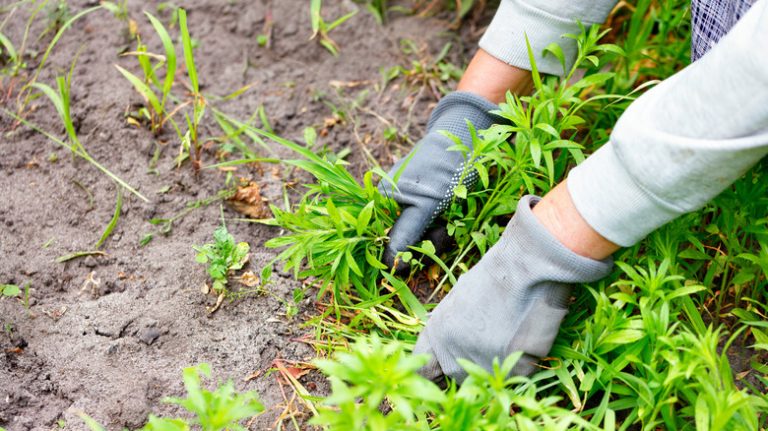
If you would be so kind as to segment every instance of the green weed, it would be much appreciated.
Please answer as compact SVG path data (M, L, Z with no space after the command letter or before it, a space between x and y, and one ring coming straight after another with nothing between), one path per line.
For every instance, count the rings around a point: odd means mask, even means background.
M58 32L62 27L71 17L69 6L66 0L58 0L53 3L47 5L46 18L47 22L45 30L38 36L38 40L42 39L47 34L51 32Z
M194 367L188 367L183 369L183 378L187 396L183 398L165 398L165 402L177 405L194 416L190 418L165 418L152 415L148 417L146 425L137 431L182 431L194 429L199 429L203 431L222 431L226 430L243 431L248 429L241 424L243 420L255 417L264 411L263 406L254 392L238 393L234 387L234 383L230 380L220 385L213 391L209 391L202 386L201 376L210 377L211 373L209 364L201 364ZM92 431L105 431L106 429L97 422L85 414L80 414L81 418Z
M445 44L436 56L428 55L426 46L420 47L413 41L409 39L401 39L400 44L401 52L410 59L410 65L406 66L400 65L380 69L381 81L380 87L382 91L392 81L398 78L403 78L411 87L429 89L437 100L450 92L451 84L459 81L463 74L463 69L447 61L447 57L453 45L449 42Z
M333 429L468 429L483 429L486 423L516 429L758 429L768 426L768 382L765 289L768 235L765 218L768 186L762 164L702 210L685 216L652 233L646 241L616 254L617 268L611 276L578 292L548 362L530 379L511 382L496 381L491 402L478 397L477 381L447 392L451 401L466 387L472 398L448 405L408 397L360 362L370 347L353 348L351 353L340 356L340 365L328 369L335 391L326 401L333 409L322 410L319 422ZM454 202L443 217L456 245L438 257L428 243L413 248L423 252L422 266L428 270L435 299L496 242L520 195L527 193L543 194L564 178L570 168L607 141L613 123L634 97L671 71L663 67L639 76L628 75L649 64L647 58L634 57L624 48L643 39L618 39L610 45L600 41L609 35L595 26L573 36L579 48L576 64L561 77L545 77L532 70L535 90L531 96L508 96L496 113L507 122L473 134L473 150L459 142L450 150L464 152L468 166L478 171L480 182L474 190L458 185ZM368 201L347 199L346 216L326 207L348 184L338 166L293 143L306 160L296 165L316 176L317 182L297 206L276 213L274 224L297 228L271 244L288 248L280 256L299 277L314 277L321 290L353 285L359 297L335 295L325 312L311 322L316 328L316 347L325 350L348 350L347 340L369 332L412 343L422 322L396 287L416 284L413 279L402 281L381 270L382 284L358 283L364 286L393 287L389 290L360 289L355 283L323 268L342 254L325 244L339 239L335 218L352 233L356 216ZM748 350L749 368L737 373L728 360L732 346ZM649 52L659 58L687 55L685 40ZM643 13L660 20L675 19L685 12L671 13L665 5L650 4ZM498 409L488 407L494 400L510 398L525 393L510 419L508 404ZM399 298L407 312L403 318L383 309ZM374 274L377 261L357 260L360 274ZM311 204L322 203L316 214L327 224L309 224ZM359 376L366 373L377 376L378 393ZM376 408L392 392L389 416ZM558 46L551 44L544 54L563 58ZM330 233L320 245L309 240L313 231L318 235ZM366 251L375 256L379 242L369 240ZM504 413L487 422L481 416L492 410ZM386 227L396 210L388 210L382 220ZM651 32L644 39L660 41L665 37ZM351 249L352 257L364 255L357 249ZM363 197L364 189L349 187ZM365 358L376 365L393 367ZM540 413L551 407L545 419Z
M162 23L150 13L144 12L164 46L165 56L148 53L146 45L141 42L141 38L137 36L138 44L136 51L128 54L136 56L143 72L144 78L142 79L118 65L114 65L122 75L130 82L145 101L147 105L141 113L150 123L150 130L157 135L166 121L173 121L167 110L167 105L174 82L176 70L176 53L173 41ZM157 76L157 70L164 65L164 78L161 86ZM157 94L151 87L155 86L160 90ZM152 64L152 59L156 60L156 65Z
M21 291L19 286L14 284L4 284L0 286L0 292L3 297L17 297L20 295Z
M489 372L467 361L461 361L469 376L461 387L451 384L445 392L434 383L418 375L416 371L428 361L428 355L412 356L401 342L384 342L377 337L359 340L348 353L340 353L332 360L316 360L317 367L331 380L332 393L324 399L313 422L329 430L427 430L431 429L450 430L489 430L508 429L513 430L602 429L587 422L573 412L556 405L561 400L556 397L537 397L538 387L534 381L524 377L506 377L520 356L519 352L500 364L496 363L493 371ZM606 429L610 429L615 416L611 409L604 419Z
M189 34L187 26L186 11L183 9L179 9L179 22L184 55L187 71L191 86L191 91L193 112L192 115L185 114L188 129L182 140L183 145L190 149L194 148L195 158L193 162L198 170L201 166L201 154L202 144L199 140L198 133L199 124L205 114L206 102L200 91L193 53L193 42Z
M102 1L101 4L102 6L113 14L115 18L121 21L128 22L130 18L127 6L128 0L119 0L116 2Z
M19 73L20 70L26 67L22 60L20 53L16 51L15 47L8 37L1 33L0 34L0 47L2 47L2 51L0 51L0 62L4 67L0 70L0 74L4 75L15 76Z
M196 259L197 263L207 264L207 271L213 282L212 287L213 291L218 294L222 294L227 292L228 277L231 273L240 269L244 266L248 259L250 247L248 243L244 242L236 243L233 236L227 231L226 226L222 225L214 231L213 237L215 242L192 247L197 252Z
M55 143L70 150L73 155L84 159L121 186L147 203L147 198L116 175L104 167L92 157L81 143L76 132L72 119L70 110L71 106L70 92L72 72L74 68L74 61L67 77L61 76L57 77L57 90L43 83L33 82L30 86L37 89L45 95L53 104L63 124L68 137L69 143L65 142L15 114L3 108L3 112L21 123L42 134Z
M322 4L322 0L310 0L310 10L312 30L313 33L310 39L317 39L320 44L336 57L339 52L339 46L329 37L329 33L334 29L345 22L357 13L357 9L341 17L330 23L325 22L321 15Z
M51 41L48 45L31 79L23 87L18 96L20 102L17 112L20 116L34 97L31 92L54 47L63 35L65 31L81 18L93 12L100 10L104 6L98 5L84 10L67 19L60 27ZM47 4L48 0L43 0L35 10L29 19L25 30L24 41L19 51L23 55L29 30L35 17L43 8Z

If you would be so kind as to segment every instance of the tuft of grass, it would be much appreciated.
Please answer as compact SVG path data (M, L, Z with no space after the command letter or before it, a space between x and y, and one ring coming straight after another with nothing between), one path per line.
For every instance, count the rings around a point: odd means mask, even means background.
M192 115L184 114L188 128L182 140L183 146L187 148L191 154L194 148L194 158L193 162L197 170L201 167L201 152L202 146L198 134L199 125L205 113L206 107L206 101L199 89L198 75L195 65L193 51L193 42L188 31L186 11L183 9L179 9L179 24L187 73L190 82L191 88L192 105L193 109Z
M139 77L118 65L114 65L120 73L130 82L145 101L146 105L144 116L150 121L150 129L155 135L159 134L166 121L173 121L170 114L167 110L167 105L174 82L176 70L176 53L173 41L162 23L152 15L145 11L146 16L163 44L165 55L161 56L148 53L147 48L141 41L140 37L137 37L138 43L137 50L125 55L133 55L137 57L144 76L143 80ZM164 78L161 87L157 76L156 71L164 65ZM159 87L157 95L152 86ZM158 61L156 65L152 64L151 59Z
M322 5L322 0L310 0L310 12L312 31L312 35L310 39L315 39L334 56L338 55L340 49L337 43L330 38L329 33L337 27L358 13L357 9L329 23L324 20L321 13Z
M75 130L70 111L71 106L70 91L72 73L74 66L74 61L67 77L56 77L57 86L56 90L44 83L33 82L30 86L39 90L52 102L65 128L69 143L63 141L32 123L5 109L2 110L8 116L42 134L55 143L70 150L73 155L84 159L121 186L144 201L149 202L147 198L119 177L103 166L92 157L81 143Z
M51 41L48 45L31 79L25 85L19 94L19 107L17 116L24 112L32 99L31 89L33 88L53 49L68 28L72 26L75 22L89 14L99 10L104 6L98 5L84 10L67 19L60 27ZM25 31L24 41L20 50L23 54L28 32L34 18L47 3L47 1L43 1L33 14L28 21Z

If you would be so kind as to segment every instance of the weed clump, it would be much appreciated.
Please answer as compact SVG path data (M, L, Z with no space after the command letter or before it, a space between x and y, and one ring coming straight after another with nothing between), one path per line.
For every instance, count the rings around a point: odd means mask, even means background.
M221 295L227 293L228 276L233 272L243 268L248 260L250 247L248 243L244 242L236 243L233 236L227 231L226 226L223 225L216 229L213 234L214 242L205 244L201 246L193 246L193 249L197 251L196 260L198 263L207 264L207 271L212 281L212 290L217 294Z

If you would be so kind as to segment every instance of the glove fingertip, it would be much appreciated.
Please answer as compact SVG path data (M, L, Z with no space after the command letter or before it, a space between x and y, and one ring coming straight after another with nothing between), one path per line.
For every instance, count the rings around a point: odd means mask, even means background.
M425 333L422 332L417 340L413 353L416 354L430 354L430 359L423 367L418 370L419 375L433 381L439 380L444 377L444 373L431 346Z

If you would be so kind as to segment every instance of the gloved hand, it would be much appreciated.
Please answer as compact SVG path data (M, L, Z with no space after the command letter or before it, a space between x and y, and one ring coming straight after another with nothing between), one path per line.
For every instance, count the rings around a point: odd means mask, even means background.
M427 378L436 379L444 375L463 381L467 373L458 365L457 358L467 359L490 371L495 357L501 362L510 354L519 351L525 352L511 372L516 375L532 374L536 361L548 354L567 310L570 294L570 284L595 281L608 275L612 267L612 260L597 261L576 254L564 246L543 227L530 210L541 198L526 195L518 204L517 210L500 239L471 270L461 276L450 292L432 312L416 343L414 353L430 353L433 359L420 371Z
M382 181L379 185L380 192L394 198L402 207L402 213L389 233L390 241L384 254L384 262L391 267L398 252L402 252L420 240L429 224L448 207L453 197L453 192L464 170L464 155L458 151L445 151L456 143L440 132L447 131L458 137L464 145L472 147L472 143L466 120L470 121L477 130L486 129L494 123L494 117L488 112L499 107L479 96L466 92L454 92L443 98L432 112L427 127L427 133L412 151L413 155L398 161L388 173L392 178L406 159L408 162L397 182L397 191L388 181ZM473 171L464 175L464 183L469 188L477 181L477 174Z

